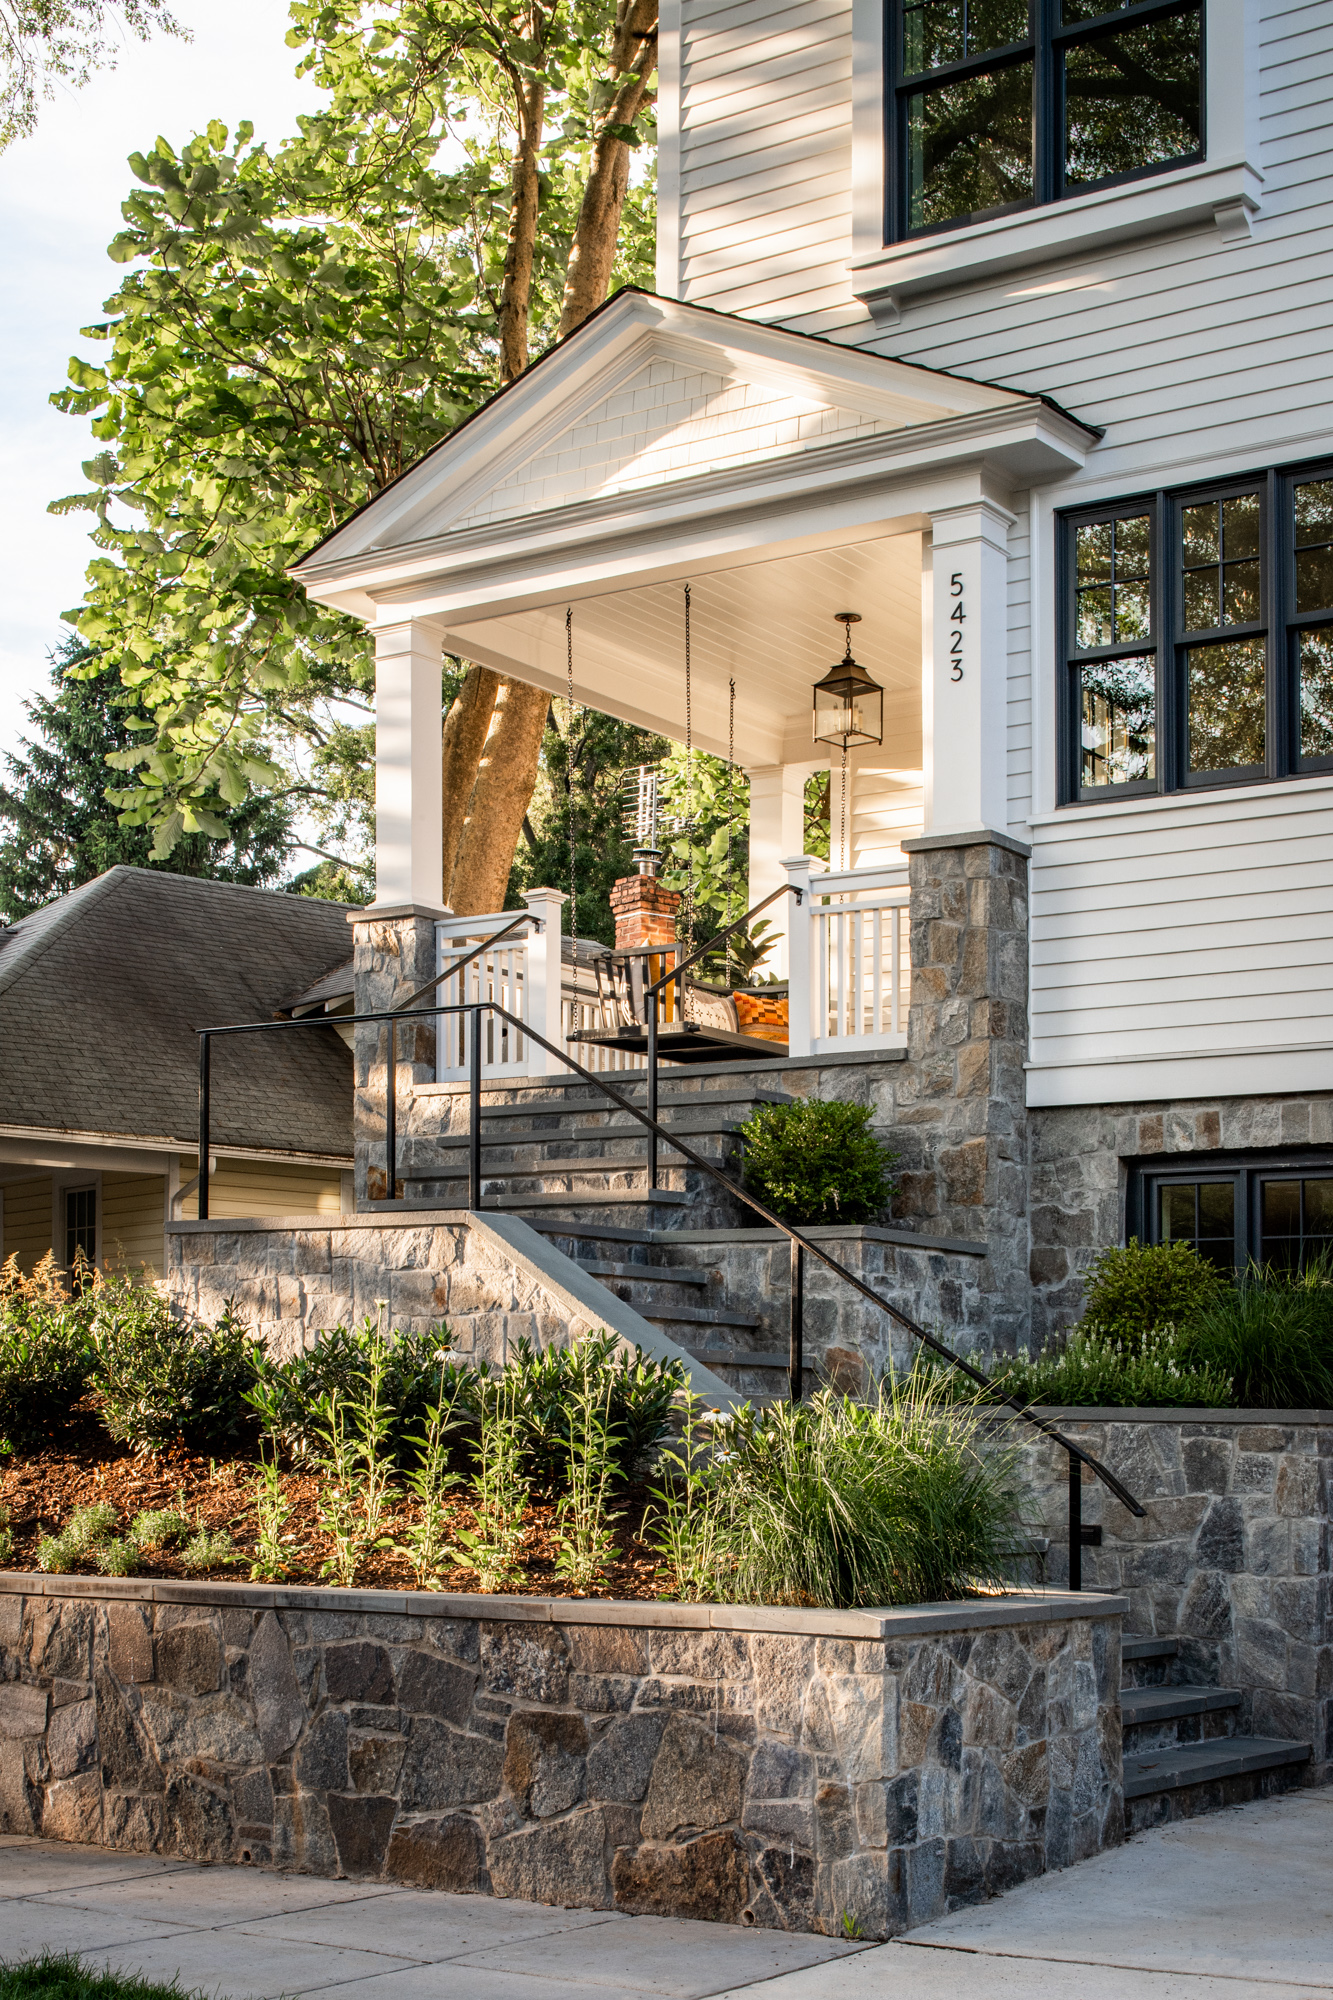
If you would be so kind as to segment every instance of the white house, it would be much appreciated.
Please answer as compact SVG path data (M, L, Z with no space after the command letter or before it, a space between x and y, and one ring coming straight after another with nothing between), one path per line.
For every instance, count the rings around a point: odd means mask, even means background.
M1333 5L1234 0L1019 5L1016 0L663 0L657 292L623 292L309 557L298 572L312 595L373 625L378 655L378 918L427 925L441 916L439 660L443 649L562 692L570 609L576 698L684 739L725 755L730 733L752 784L752 894L803 876L801 786L830 753L811 742L811 688L838 653L837 612L856 611L855 654L885 689L882 742L851 751L843 835L841 768L834 752L835 874L791 916L792 1063L843 1057L817 1087L843 1088L857 1056L909 1163L906 1225L1006 1242L1004 1291L1031 1272L1038 1330L1065 1315L1087 1254L1124 1233L1189 1238L1223 1261L1296 1256L1333 1229L1333 423L1328 394L1333 258ZM910 1025L883 942L909 897L915 981ZM948 888L981 879L1010 896L1005 918ZM685 668L684 585L693 605L690 673Z

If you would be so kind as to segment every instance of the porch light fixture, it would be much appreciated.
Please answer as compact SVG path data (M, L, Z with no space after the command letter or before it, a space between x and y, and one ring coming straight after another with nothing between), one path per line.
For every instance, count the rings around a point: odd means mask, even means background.
M814 741L847 750L861 744L880 744L883 739L883 688L853 659L850 642L850 626L861 621L860 613L844 612L834 615L846 628L845 656L813 687L814 716L813 727Z

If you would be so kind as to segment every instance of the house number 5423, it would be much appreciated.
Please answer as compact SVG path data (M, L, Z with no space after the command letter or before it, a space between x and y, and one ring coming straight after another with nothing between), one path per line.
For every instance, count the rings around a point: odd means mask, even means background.
M950 614L951 631L949 652L952 680L956 682L963 680L962 656L963 650L963 634L962 627L965 617L963 599L964 585L961 573L953 573L950 589L953 602Z

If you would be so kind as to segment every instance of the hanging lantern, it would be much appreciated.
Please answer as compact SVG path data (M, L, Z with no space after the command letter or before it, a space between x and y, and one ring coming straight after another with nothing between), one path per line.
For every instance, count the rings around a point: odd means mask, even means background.
M880 744L883 739L883 688L851 656L850 625L861 621L859 614L849 612L834 614L847 630L844 656L814 687L814 741L846 749L863 744Z

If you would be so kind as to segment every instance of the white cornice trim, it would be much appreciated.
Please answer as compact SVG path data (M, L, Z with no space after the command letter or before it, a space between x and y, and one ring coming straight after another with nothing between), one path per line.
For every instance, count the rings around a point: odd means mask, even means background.
M847 346L818 342L780 328L653 296L626 292L364 509L292 572L304 583L327 574L330 564L374 556L389 541L406 542L426 514L461 517L560 434L566 434L626 376L658 357L672 357L704 370L743 377L819 403L830 404L919 431L928 424L1030 408L1034 399L1017 392L943 374Z
M686 543L705 560L711 538L763 546L793 534L792 515L799 513L804 534L821 508L836 516L840 533L855 535L852 518L880 524L935 501L918 490L923 478L940 481L939 505L970 504L974 496L957 488L958 476L996 475L1002 488L1058 481L1081 467L1093 443L1088 430L1058 410L1026 397L1008 405L786 456L427 538L398 548L369 550L303 564L301 576L311 597L363 618L398 622L413 603L419 615L462 615L463 604L526 584L562 588L569 569L583 569L591 555L600 571L621 557L641 567ZM440 604L421 612L424 585Z

